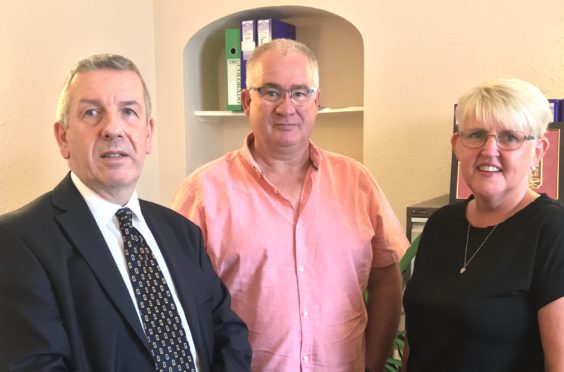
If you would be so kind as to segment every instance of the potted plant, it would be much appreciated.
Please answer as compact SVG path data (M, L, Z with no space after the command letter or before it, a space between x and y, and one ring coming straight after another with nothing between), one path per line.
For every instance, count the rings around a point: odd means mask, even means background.
M392 355L388 359L385 366L385 372L399 372L402 364L404 345L406 334L405 330L399 329L393 344ZM413 241L410 246L406 251L399 263L401 274L404 276L416 254L421 236L419 234ZM402 318L403 316L403 309L402 311Z

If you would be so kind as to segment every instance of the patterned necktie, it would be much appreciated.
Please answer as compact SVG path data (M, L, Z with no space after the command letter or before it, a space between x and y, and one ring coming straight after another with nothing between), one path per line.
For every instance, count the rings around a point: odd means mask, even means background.
M144 330L152 356L155 362L156 371L195 371L195 366L181 321L168 285L152 252L142 235L132 224L132 211L128 208L121 208L116 213L124 243L124 252L130 278L141 315Z

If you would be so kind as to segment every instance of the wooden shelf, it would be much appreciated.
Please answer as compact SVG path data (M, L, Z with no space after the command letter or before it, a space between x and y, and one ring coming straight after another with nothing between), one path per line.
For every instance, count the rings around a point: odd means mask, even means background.
M319 109L319 114L327 114L340 113L344 113L351 112L349 113L359 112L363 112L364 109L363 106L350 106L348 107L343 107L333 108L327 107Z
M197 117L205 118L224 117L229 117L244 116L244 112L224 111L195 111L194 114Z

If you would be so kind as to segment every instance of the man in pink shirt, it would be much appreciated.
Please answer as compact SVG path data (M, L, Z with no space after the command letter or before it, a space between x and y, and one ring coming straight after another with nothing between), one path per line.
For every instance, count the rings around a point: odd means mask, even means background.
M200 168L187 178L173 201L173 207L202 227L208 253L216 270L232 294L234 309L248 325L253 354L252 371L331 371L354 372L367 370L382 371L398 325L401 303L401 278L397 263L408 244L404 232L383 193L367 169L352 159L317 148L309 139L315 124L319 99L319 81L317 59L305 45L291 40L277 39L256 49L247 66L247 89L242 94L244 112L249 118L252 131L245 140L242 149L228 154ZM367 288L370 295L366 306L363 294Z

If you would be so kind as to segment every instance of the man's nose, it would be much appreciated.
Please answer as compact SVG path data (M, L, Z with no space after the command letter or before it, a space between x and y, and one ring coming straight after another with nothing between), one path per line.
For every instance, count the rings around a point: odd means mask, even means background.
M121 137L123 134L123 124L121 120L119 115L115 113L107 113L103 119L101 125L102 123L102 136L106 138L110 138Z
M276 111L281 114L291 114L295 112L295 105L291 97L291 91L287 91L282 95L282 99L278 105Z

